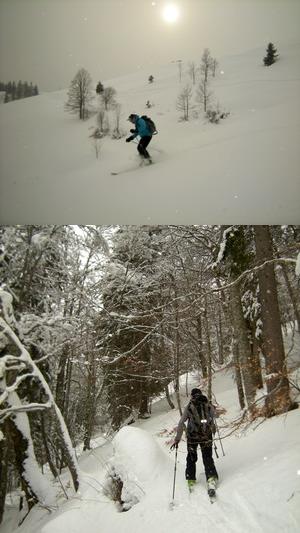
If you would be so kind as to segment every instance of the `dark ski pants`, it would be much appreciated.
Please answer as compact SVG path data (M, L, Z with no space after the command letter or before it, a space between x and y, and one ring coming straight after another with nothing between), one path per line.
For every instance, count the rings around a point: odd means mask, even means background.
M212 447L212 440L200 442L190 441L187 442L187 448L186 475L186 479L196 480L196 463L198 458L197 453L197 449L198 445L200 445L205 472L206 478L207 479L210 477L214 477L218 478L218 476L212 455L213 452Z
M152 136L144 136L143 138L142 136L137 147L137 149L139 153L141 156L142 157L146 159L149 159L150 156L146 148L150 142L152 138Z

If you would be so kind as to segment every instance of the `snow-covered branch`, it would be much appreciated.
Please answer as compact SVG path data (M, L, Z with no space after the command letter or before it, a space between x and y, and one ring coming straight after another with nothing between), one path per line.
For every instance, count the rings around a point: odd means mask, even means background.
M49 402L45 403L34 403L24 404L18 407L14 406L5 409L1 409L0 414L0 420L2 423L4 419L13 414L14 415L17 413L21 413L32 411L39 411L51 408L51 404L52 403ZM8 398L8 394L6 394L6 399ZM15 390L16 389L12 389L11 391Z
M13 299L12 295L6 291L0 288L0 301L4 318L6 322L12 326L16 326L16 321L14 316L12 303Z
M233 226L229 226L229 227L225 229L223 233L221 242L219 246L219 250L217 258L215 262L210 265L210 268L215 268L222 260L224 256L225 249L226 247L227 237L233 230Z
M152 328L150 332L144 336L142 340L140 341L128 351L124 352L112 360L105 360L105 364L108 365L112 365L131 354L146 341L153 333L155 331L159 328L164 321L164 318L163 320L159 322L156 326Z
M68 431L63 417L54 399L53 395L49 386L43 375L18 337L11 328L9 324L0 316L0 328L10 340L15 345L19 352L18 358L8 355L1 359L0 371L1 385L3 392L3 398L8 402L8 407L2 411L2 416L6 417L13 412L16 416L15 406L10 398L17 398L16 390L19 384L27 378L30 377L36 378L41 388L48 399L46 403L40 404L22 404L20 398L17 403L17 409L20 415L25 416L25 411L36 409L53 409L58 425L59 435L64 447L64 452L68 459L68 465L72 475L75 488L77 490L79 486L79 470L76 457ZM14 383L10 386L6 386L5 372L10 369L6 367L6 363L12 362L14 366L19 359L32 372L17 376Z
M264 268L265 266L269 264L280 263L291 263L295 264L296 263L296 259L290 258L273 258L275 259L265 261L261 264L246 270L237 278L232 282L230 283L209 291L205 294L209 294L226 290L239 283L245 277Z

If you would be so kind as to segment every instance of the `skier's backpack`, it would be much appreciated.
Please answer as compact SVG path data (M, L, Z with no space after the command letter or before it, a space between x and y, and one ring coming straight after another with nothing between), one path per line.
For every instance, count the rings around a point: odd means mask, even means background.
M141 116L141 117L146 123L148 128L151 133L151 135L156 135L158 132L155 124L151 118L145 115Z
M216 427L215 429L214 416L214 408L210 402L201 402L198 406L200 410L200 414L197 407L190 401L190 411L192 415L193 420L192 425L194 426L192 430L200 431L204 435L211 432L215 434Z

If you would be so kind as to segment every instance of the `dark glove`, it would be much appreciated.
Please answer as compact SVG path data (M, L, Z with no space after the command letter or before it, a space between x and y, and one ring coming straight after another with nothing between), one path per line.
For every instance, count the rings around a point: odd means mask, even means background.
M126 138L126 142L128 142L132 141L134 137L133 136L129 136L131 137Z
M170 448L171 450L179 448L178 447L178 443L179 445L178 441L174 441L174 442L171 446Z
M131 133L135 133L136 130L134 129L130 129L130 130Z

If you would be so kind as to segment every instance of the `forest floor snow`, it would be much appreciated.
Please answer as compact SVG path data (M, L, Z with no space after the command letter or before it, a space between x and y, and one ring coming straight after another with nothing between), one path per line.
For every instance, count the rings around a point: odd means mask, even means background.
M227 411L218 419L225 453L223 457L219 442L217 442L219 458L215 460L220 479L217 491L217 500L212 506L207 495L203 465L200 457L197 464L197 484L194 492L189 494L185 480L186 443L183 438L178 449L178 457L174 506L171 510L175 452L169 451L179 417L178 410L171 410L164 398L153 404L151 418L122 428L111 442L100 436L93 441L93 449L82 453L79 460L81 472L81 487L79 493L74 494L66 472L61 479L68 488L69 500L64 500L61 490L57 500L57 508L51 512L37 507L32 510L21 526L17 527L20 516L14 500L8 498L8 509L1 529L3 533L76 533L87 531L91 533L154 533L184 533L201 528L201 533L273 533L278 532L293 533L300 530L300 410L296 409L284 415L264 421L260 420L249 428L242 428L230 436L230 424L239 414L237 393L231 369L214 373L213 388L216 402ZM111 468L122 478L123 484L122 498L130 509L126 512L121 512L117 505L108 498L104 488L107 484L107 475ZM189 377L188 389L203 385L194 375ZM184 379L182 379L182 404L187 402ZM299 352L296 344L293 350Z

